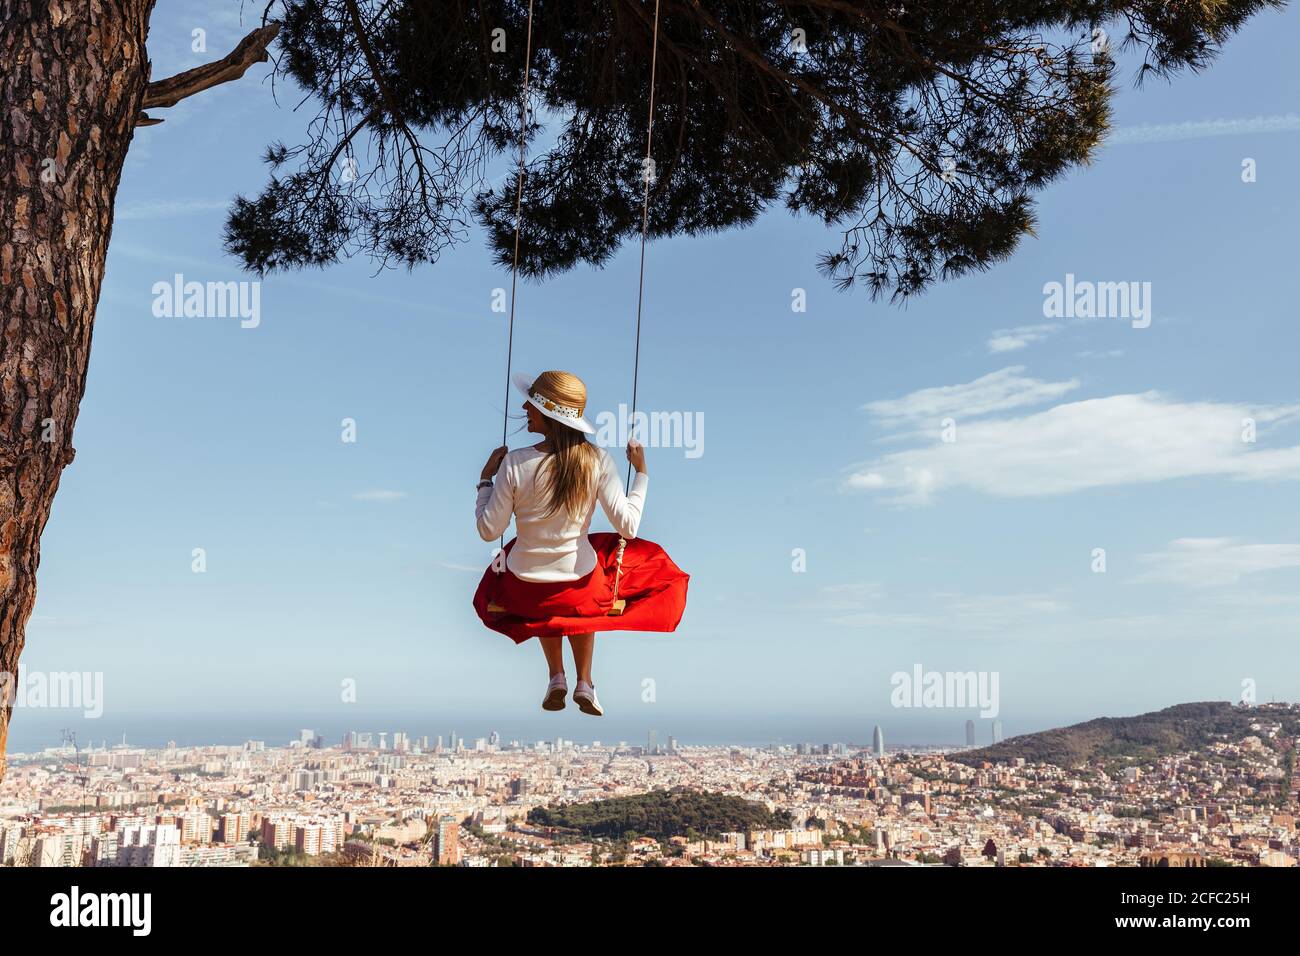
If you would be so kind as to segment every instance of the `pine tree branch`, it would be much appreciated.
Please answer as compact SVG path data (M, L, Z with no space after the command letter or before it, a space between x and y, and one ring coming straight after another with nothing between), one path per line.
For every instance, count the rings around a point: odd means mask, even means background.
M401 131L409 143L416 168L422 203L428 210L428 201L426 179L429 175L423 163L421 146L399 110L395 99L385 83L379 65L371 47L356 0L345 0L357 40L374 81L392 121Z
M142 109L173 106L182 100L217 85L241 78L251 65L268 60L267 46L274 40L280 29L280 23L270 23L251 32L225 58L149 84L143 98ZM162 121L142 115L136 125L153 125Z

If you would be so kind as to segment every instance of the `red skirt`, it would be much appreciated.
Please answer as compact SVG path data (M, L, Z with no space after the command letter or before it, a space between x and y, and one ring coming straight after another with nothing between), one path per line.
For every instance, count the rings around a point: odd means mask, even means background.
M588 538L598 558L594 570L579 580L549 583L522 581L507 569L499 572L488 566L473 597L473 607L485 625L520 644L534 636L555 636L616 630L662 632L674 631L684 613L689 578L656 543L639 538L626 542L617 597L627 602L622 615L608 615L613 605L619 535L607 532L591 533ZM489 605L505 608L504 612L488 612ZM504 549L507 554L516 543L513 539Z

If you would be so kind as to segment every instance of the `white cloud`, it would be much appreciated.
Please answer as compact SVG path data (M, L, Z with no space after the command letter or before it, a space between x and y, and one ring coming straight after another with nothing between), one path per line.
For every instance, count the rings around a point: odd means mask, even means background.
M1166 549L1139 556L1151 568L1137 579L1197 586L1214 586L1235 585L1246 575L1281 569L1300 567L1300 544L1246 544L1232 538L1183 538L1174 540Z
M352 496L354 500L363 501L371 501L388 502L406 498L407 492L384 489L374 489L356 493Z
M1300 115L1289 113L1280 115L1227 119L1204 120L1169 124L1148 124L1116 128L1107 135L1104 141L1107 145L1159 142L1207 138L1221 136L1288 132L1300 130Z
M866 404L862 408L887 425L930 423L937 425L945 417L963 420L1020 407L1038 404L1060 396L1078 387L1080 383L1076 378L1066 382L1047 382L1023 376L1024 366L1012 366L989 374L965 384L929 388L916 391L897 399L874 401Z
M1052 615L1068 610L1068 606L1053 595L1037 593L982 595L968 595L953 593L926 594L907 602L912 606L924 606L924 611L899 611L863 609L855 612L838 614L828 619L827 623L836 626L890 630L921 628L950 632L958 631L1003 632L1045 615Z
M446 569L461 572L482 573L486 567L486 563L483 567L440 560L437 563L442 567Z
M114 218L118 221L163 219L216 211L226 211L231 204L229 200L153 200L123 204L114 211Z
M826 586L821 588L816 603L802 606L813 610L842 612L860 610L884 597L884 590L882 582L873 581Z
M990 353L999 353L1020 350L1031 344L1045 340L1048 336L1062 327L1056 323L1029 325L1008 329L995 330L986 344Z
M963 488L1000 497L1040 497L1103 487L1203 476L1253 480L1300 480L1300 446L1275 447L1242 441L1243 419L1253 418L1258 428L1296 418L1300 405L1252 407L1240 404L1172 401L1153 391L1072 402L1017 417L967 421L976 410L1026 404L1038 396L1076 383L1044 383L1016 377L1015 388L989 388L989 375L968 385L926 390L893 402L872 403L902 422L922 411L932 417L949 410L957 421L955 442L930 441L920 446L888 454L852 469L846 481L847 488L892 493L897 503L926 504L939 492ZM963 417L956 395L972 402Z

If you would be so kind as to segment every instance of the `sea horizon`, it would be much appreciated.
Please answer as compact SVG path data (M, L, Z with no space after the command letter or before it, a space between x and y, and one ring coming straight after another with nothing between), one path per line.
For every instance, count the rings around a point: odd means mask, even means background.
M270 747L285 746L309 729L322 738L324 746L338 746L349 731L375 734L400 732L415 740L425 736L447 740L452 732L469 743L497 732L503 741L533 742L561 738L578 743L645 745L651 732L660 746L672 738L683 746L724 746L761 747L805 744L843 744L852 748L870 748L875 726L882 727L887 749L966 747L965 722L975 720L977 746L991 745L994 719L981 719L975 711L864 715L858 720L789 716L763 718L747 715L729 721L716 718L653 720L630 716L593 719L571 710L535 718L400 711L360 711L346 718L317 716L304 712L242 715L141 713L91 719L16 711L8 747L11 759L64 746L64 729L75 733L79 749L98 749L125 745L149 749L162 748L173 741L178 747L235 746L254 739ZM1000 717L1001 740L1107 717L1132 717L1137 713L1096 713L1053 717ZM1143 713L1190 701L1168 701Z

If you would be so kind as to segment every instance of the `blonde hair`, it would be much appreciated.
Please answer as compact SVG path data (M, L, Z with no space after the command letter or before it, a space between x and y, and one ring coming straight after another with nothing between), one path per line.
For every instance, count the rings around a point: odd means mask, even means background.
M546 515L550 516L562 510L575 519L580 516L595 485L599 463L599 450L588 441L585 433L546 416L542 416L543 428L552 452L542 465L550 465L538 473L541 486L548 500ZM532 384L530 392L558 403L577 408L581 415L585 409L587 394L585 384L576 376L566 371L552 370L541 373Z

